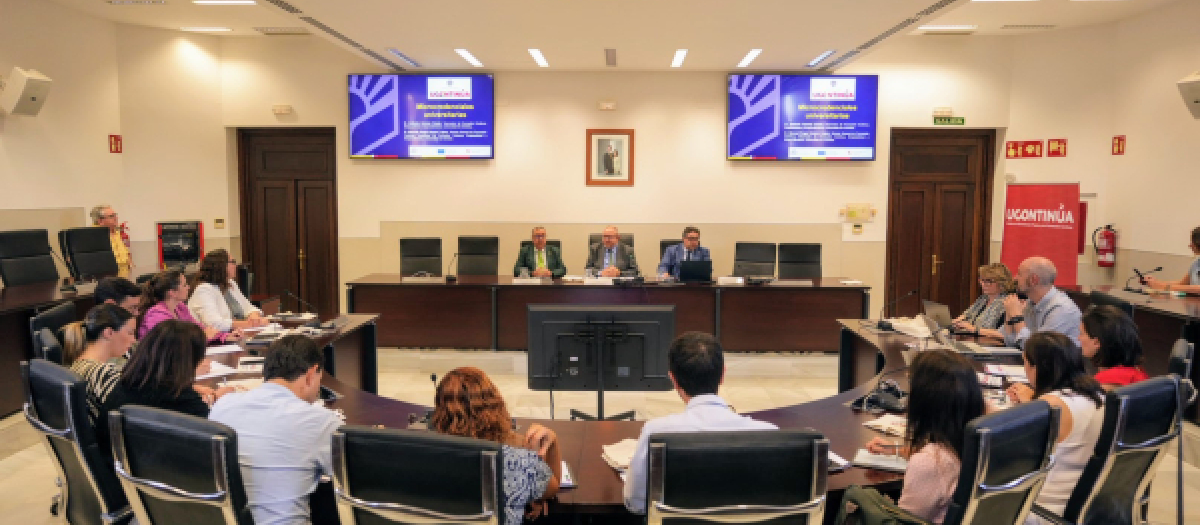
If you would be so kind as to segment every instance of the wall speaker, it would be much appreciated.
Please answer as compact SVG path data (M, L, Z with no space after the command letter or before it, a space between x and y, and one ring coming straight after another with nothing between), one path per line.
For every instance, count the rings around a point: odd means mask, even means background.
M1195 119L1200 119L1200 70L1177 82L1177 85L1186 105Z
M14 67L9 75L0 85L0 112L12 115L26 115L33 116L38 114L44 103L50 89L52 80L36 70L24 70L18 67Z

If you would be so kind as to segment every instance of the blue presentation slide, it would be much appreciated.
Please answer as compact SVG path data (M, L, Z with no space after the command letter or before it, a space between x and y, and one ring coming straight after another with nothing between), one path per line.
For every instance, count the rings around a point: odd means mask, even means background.
M878 77L874 75L838 76L765 75L729 75L728 96L727 157L732 160L875 160L878 90Z
M492 75L475 75L351 75L348 79L350 134L351 158L406 159L494 159L494 81Z

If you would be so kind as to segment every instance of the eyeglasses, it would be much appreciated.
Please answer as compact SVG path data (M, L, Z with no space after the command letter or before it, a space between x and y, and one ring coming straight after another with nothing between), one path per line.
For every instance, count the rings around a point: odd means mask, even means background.
M982 284L988 285L992 284L996 284L996 282L994 279L986 278L980 278L979 281Z
M118 214L114 213L111 213L113 214L100 215L100 219L105 219L116 218Z
M686 237L683 239L690 241L699 241L699 236L688 236L690 237Z

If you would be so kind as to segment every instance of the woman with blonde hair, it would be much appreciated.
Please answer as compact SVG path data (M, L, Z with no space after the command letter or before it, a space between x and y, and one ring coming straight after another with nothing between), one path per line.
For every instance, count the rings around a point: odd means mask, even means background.
M976 332L981 336L999 338L1004 336L998 331L1005 319L1004 299L1015 290L1015 282L1009 269L1003 263L993 263L979 267L978 271L981 293L975 302L964 313L954 320L954 328L959 331Z
M434 412L430 418L429 429L440 433L491 441L502 445L503 486L505 519L501 523L512 524L520 523L524 517L536 518L546 511L545 500L554 497L558 490L561 477L561 456L556 434L551 430L533 423L523 436L516 432L504 401L495 385L482 370L471 367L460 367L448 372L437 386Z

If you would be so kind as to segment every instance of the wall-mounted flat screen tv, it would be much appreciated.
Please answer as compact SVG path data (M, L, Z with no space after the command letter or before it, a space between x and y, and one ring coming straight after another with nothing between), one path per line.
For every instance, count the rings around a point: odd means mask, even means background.
M878 87L878 77L874 75L752 75L730 74L728 78L727 113L727 159L733 160L875 160Z
M350 150L352 158L380 159L494 159L494 133L495 127L494 80L491 74L392 74L388 75L349 75L348 82Z

